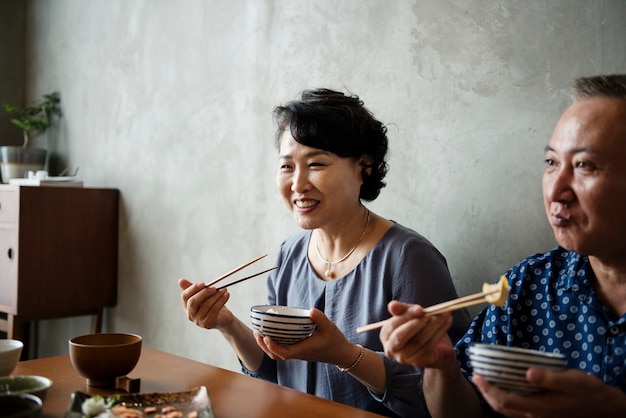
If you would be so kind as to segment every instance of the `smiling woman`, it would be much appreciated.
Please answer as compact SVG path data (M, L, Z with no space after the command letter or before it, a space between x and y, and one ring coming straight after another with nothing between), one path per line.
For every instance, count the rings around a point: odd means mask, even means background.
M388 317L387 303L393 299L429 305L457 297L444 257L427 239L415 231L393 222L369 210L364 203L376 199L385 185L388 141L385 126L368 111L358 96L325 89L305 90L299 99L277 107L273 113L278 126L275 139L279 154L278 172L276 176L278 191L302 231L283 242L277 256L278 269L271 272L267 280L268 305L304 308L315 325L315 331L297 343L270 337L281 333L268 332L254 321L254 332L225 306L230 296L227 290L181 280L182 299L188 318L201 327L218 329L232 346L247 374L383 415L395 417L426 416L425 404L411 394L420 388L421 370L385 357L378 336L373 333L356 335L356 327L361 324L378 321ZM456 311L449 337L457 339L469 323L466 310Z

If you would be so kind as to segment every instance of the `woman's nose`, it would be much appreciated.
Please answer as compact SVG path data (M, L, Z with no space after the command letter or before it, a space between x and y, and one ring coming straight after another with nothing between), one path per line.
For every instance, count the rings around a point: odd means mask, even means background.
M300 193L308 190L310 185L309 181L308 176L305 170L297 169L293 173L291 189L293 192Z

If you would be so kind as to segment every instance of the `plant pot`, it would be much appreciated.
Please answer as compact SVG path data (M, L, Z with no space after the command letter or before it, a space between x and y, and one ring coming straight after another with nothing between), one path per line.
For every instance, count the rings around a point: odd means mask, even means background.
M23 178L27 176L28 171L32 171L43 170L46 162L46 158L47 150L38 148L26 148L19 146L2 146L0 149L0 169L3 183L8 183L11 178Z

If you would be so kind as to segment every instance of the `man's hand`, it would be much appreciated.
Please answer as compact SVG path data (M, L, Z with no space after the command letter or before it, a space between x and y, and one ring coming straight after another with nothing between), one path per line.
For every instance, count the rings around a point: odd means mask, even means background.
M621 418L626 417L626 394L606 385L596 377L585 373L579 370L553 371L538 367L533 367L527 371L526 378L534 385L545 389L545 392L529 396L503 390L488 382L484 377L474 374L474 382L492 408L498 412L513 418L554 418L558 417L577 418L601 417L606 418Z

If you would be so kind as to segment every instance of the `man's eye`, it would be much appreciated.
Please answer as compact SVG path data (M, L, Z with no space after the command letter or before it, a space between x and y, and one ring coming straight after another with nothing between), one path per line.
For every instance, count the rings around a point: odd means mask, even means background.
M556 165L556 163L553 159L547 158L544 161L546 166L551 167Z
M594 167L595 166L591 163L587 161L579 161L574 165L578 168L587 169L593 169Z

